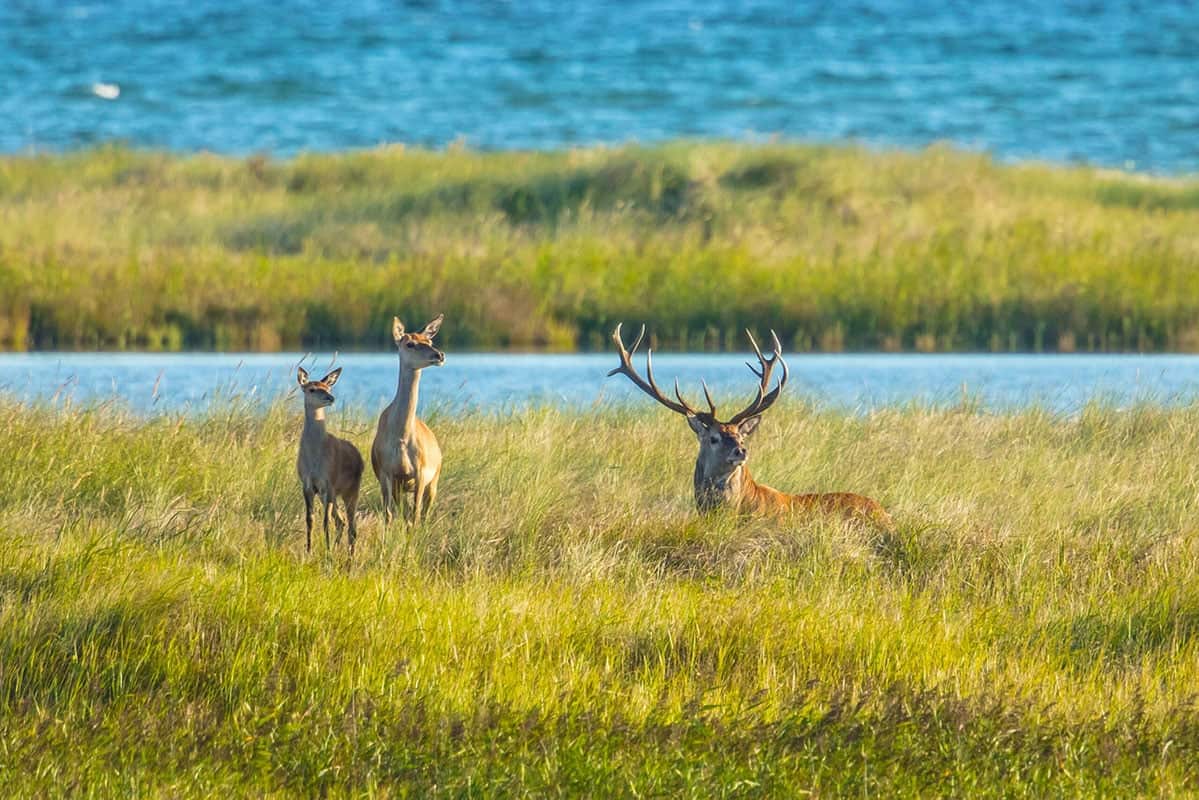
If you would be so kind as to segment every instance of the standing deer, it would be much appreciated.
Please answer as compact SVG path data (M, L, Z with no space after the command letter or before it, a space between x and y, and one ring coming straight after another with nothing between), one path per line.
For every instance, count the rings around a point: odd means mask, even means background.
M855 493L787 494L754 481L746 465L748 454L746 443L761 421L761 416L779 397L788 377L788 368L781 355L781 345L772 330L773 355L765 358L750 332L746 330L760 367L747 364L759 379L756 398L744 409L724 422L717 420L717 411L705 381L702 386L709 411L697 411L683 398L675 381L675 402L664 396L656 384L652 370L652 348L646 352L646 379L638 375L631 362L631 352L625 348L619 324L613 334L622 364L607 375L624 374L635 386L672 411L684 415L698 439L700 449L695 465L693 482L696 505L703 512L724 508L752 514L793 511L818 512L865 520L886 529L894 527L891 518L877 501ZM782 364L782 375L776 387L768 391L775 364ZM643 325L631 351L635 353L646 333Z
M408 333L398 316L393 319L393 337L399 352L399 375L395 398L380 415L371 453L372 466L380 484L386 521L390 525L398 498L403 493L412 492L412 523L418 524L435 499L442 462L442 454L434 433L416 415L421 370L427 367L445 365L445 355L433 345L432 340L440 328L444 315L440 314L419 333Z
M339 535L344 524L337 512L336 501L340 497L344 503L348 522L348 544L352 555L356 541L356 508L364 465L361 454L352 443L329 434L326 429L325 408L333 404L335 399L330 390L340 377L341 368L334 370L318 381L310 381L307 371L298 367L297 379L303 393L305 417L297 461L297 467L306 506L307 551L311 551L314 497L319 496L324 504L324 530L327 551L329 547L329 523L331 513L337 524Z

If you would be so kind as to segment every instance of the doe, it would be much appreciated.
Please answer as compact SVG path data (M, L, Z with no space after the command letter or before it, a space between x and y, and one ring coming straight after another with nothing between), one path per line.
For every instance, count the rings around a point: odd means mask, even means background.
M437 334L444 318L441 313L419 332L407 332L399 317L393 318L393 338L398 350L399 374L395 397L380 415L371 451L371 463L380 485L386 522L390 525L395 506L403 495L410 493L412 508L411 521L417 525L435 500L442 463L442 454L435 434L416 416L421 370L431 366L444 366L445 354L433 345L433 337Z
M341 367L334 370L318 381L310 381L308 373L299 367L297 377L304 398L305 418L297 462L297 467L306 506L307 551L311 551L314 497L319 496L324 504L324 528L326 549L329 549L329 523L331 513L336 523L339 535L344 524L337 512L336 499L343 499L348 521L348 542L351 555L354 551L357 533L355 516L364 462L359 450L351 443L326 432L325 408L333 404L335 399L330 390L340 377Z

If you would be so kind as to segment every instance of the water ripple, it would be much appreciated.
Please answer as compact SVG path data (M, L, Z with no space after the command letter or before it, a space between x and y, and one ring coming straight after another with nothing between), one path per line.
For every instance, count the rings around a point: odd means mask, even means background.
M1187 1L1042 4L1015 0L983 0L969 5L892 0L827 4L810 0L583 2L488 3L448 0L414 3L221 0L118 2L65 5L25 2L0 4L0 119L0 150L61 149L116 139L151 147L229 152L332 150L398 141L437 147L458 139L486 149L548 148L607 141L649 141L680 136L744 136L749 132L818 140L851 137L882 145L917 146L945 138L1011 158L1074 160L1164 172L1199 170L1199 99L1194 54L1199 52L1199 12ZM120 86L119 98L104 98L92 86Z

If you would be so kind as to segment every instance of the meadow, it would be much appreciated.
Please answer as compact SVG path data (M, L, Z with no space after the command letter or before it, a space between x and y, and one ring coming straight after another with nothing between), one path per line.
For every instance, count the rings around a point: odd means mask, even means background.
M113 408L0 406L0 638L0 793L9 796L376 794L380 796L604 795L637 796L873 795L1046 796L1168 794L1199 789L1199 546L1194 452L1199 451L1199 410L1091 406L1068 418L1036 410L997 415L968 404L938 411L913 407L852 416L789 401L768 414L750 454L756 477L788 490L855 490L880 498L898 520L895 534L818 519L748 520L695 514L689 490L694 443L685 425L660 409L601 407L585 415L538 408L510 415L429 416L447 454L439 505L421 528L381 530L378 487L367 478L359 553L303 551L302 505L293 466L302 412L295 397L263 413L228 405L201 416L137 417ZM366 449L374 420L338 408L329 425Z
M652 147L601 147L550 152L426 151L396 147L282 159L163 154L109 146L83 152L0 156L0 349L277 349L386 348L389 320L399 310L423 319L446 312L446 344L456 348L601 349L616 320L651 319L660 345L688 349L736 349L742 328L769 318L789 350L1189 351L1199 349L1199 181L1076 167L998 163L987 156L937 146L916 153L783 143L682 142Z

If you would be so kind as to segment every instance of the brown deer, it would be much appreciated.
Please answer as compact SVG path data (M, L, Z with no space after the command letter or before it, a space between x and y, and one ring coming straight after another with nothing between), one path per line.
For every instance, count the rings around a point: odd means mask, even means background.
M344 504L348 521L348 544L352 555L356 541L356 507L365 463L359 451L352 443L327 433L324 410L336 400L330 390L340 377L341 367L317 381L310 381L307 372L301 367L296 375L304 397L305 417L297 461L297 467L306 506L306 551L311 551L314 497L319 496L324 504L324 527L326 546L329 550L329 523L331 513L336 523L339 536L344 524L337 512L336 501L340 497Z
M698 439L700 447L694 470L694 491L697 508L705 512L725 507L748 514L774 514L791 511L824 513L867 521L886 529L893 529L893 522L881 505L873 499L855 493L788 494L755 482L746 464L748 457L746 443L759 424L763 413L775 403L787 381L788 371L777 336L772 331L773 355L765 358L751 333L747 332L760 367L747 364L759 379L756 398L744 409L724 422L717 419L717 410L705 381L702 386L709 411L697 411L681 395L676 378L674 392L677 402L665 397L656 384L652 370L652 348L646 352L646 379L638 375L630 360L646 333L643 325L630 353L625 347L618 324L613 335L622 364L607 375L623 374L636 386L671 411L684 415ZM777 363L782 365L782 373L777 386L770 390L772 373Z
M386 522L392 522L395 505L402 494L411 492L412 502L411 522L418 524L435 499L442 462L442 454L434 433L416 415L421 370L427 367L445 365L445 355L433 345L432 340L440 328L444 315L440 314L419 333L408 333L398 316L393 319L393 337L399 353L399 376L395 398L380 415L371 451L372 466L380 484Z

